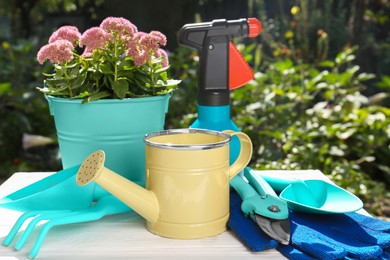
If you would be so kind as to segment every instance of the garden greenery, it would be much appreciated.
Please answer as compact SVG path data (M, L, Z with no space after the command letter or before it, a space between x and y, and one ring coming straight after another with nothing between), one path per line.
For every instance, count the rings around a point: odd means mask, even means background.
M92 27L81 34L75 26L63 26L52 34L47 45L43 46L38 52L37 59L41 65L48 59L53 65L54 73L45 73L46 79L44 88L39 88L43 92L50 95L71 98L83 98L83 103L103 98L118 98L163 95L172 91L180 81L169 78L167 72L169 68L168 54L160 47L166 45L166 37L161 32L153 31L149 33L139 32L136 26L124 18L108 17L97 27ZM81 54L76 53L81 50Z
M390 169L387 162L390 157L390 109L375 103L374 100L362 95L361 91L365 88L363 83L373 78L373 74L360 72L359 66L353 64L355 48L350 48L338 54L334 61L327 60L313 66L290 58L280 59L266 67L265 71L256 73L255 79L246 86L233 92L233 108L235 112L235 122L242 130L250 135L254 143L256 153L252 163L255 168L262 169L319 169L338 184L364 199L375 200L378 212L381 198L386 196L385 183L390 184ZM373 181L373 179L383 181L382 183Z

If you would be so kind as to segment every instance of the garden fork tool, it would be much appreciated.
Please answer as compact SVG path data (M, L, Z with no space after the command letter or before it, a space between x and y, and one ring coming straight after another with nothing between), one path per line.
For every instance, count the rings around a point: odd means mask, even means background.
M107 215L116 214L131 211L131 209L112 195L107 195L99 199L92 207L76 210L41 210L29 211L20 216L6 237L3 242L3 246L10 246L22 226L28 219L32 218L16 243L14 247L17 250L21 250L24 246L27 240L34 229L40 221L47 221L43 226L38 235L34 244L34 245L29 254L29 258L36 258L44 240L50 229L55 226L98 220Z
M21 250L35 227L42 221L47 221L42 228L30 253L30 258L35 258L39 251L44 239L51 228L55 226L97 220L107 215L115 214L130 211L131 209L115 198L110 195L100 198L95 203L93 200L95 185L89 185L82 187L76 184L75 177L80 165L65 169L10 194L0 200L0 207L7 208L13 210L24 212L15 223L13 227L3 242L3 246L10 246L22 226L27 220L31 220L27 227L15 245L15 250Z
M248 19L230 20L222 19L204 23L187 24L182 27L179 34L179 42L183 45L194 49L199 52L198 89L198 118L191 126L191 128L197 128L210 129L219 131L228 130L239 131L239 128L234 124L230 118L230 91L240 87L247 83L255 77L251 69L237 49L231 41L235 38L242 37L246 37L253 38L258 36L263 28L260 21L255 18ZM262 230L268 235L284 244L288 243L290 231L288 219L288 213L286 204L276 197L268 193L271 189L266 189L262 191L264 195L272 199L280 205L279 209L283 208L283 214L272 214L271 208L265 203L261 203L261 198L249 190L254 189L245 181L243 176L237 176L229 182L233 188L241 195L243 201L243 205L249 203L244 200L250 200L257 197L259 201L256 207L252 207L252 213L243 211L250 215ZM237 156L239 149L239 145L238 141L233 139L230 146L231 161L234 161Z

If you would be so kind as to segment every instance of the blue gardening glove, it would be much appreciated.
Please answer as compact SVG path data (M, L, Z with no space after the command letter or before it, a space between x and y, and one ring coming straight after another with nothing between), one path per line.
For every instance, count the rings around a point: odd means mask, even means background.
M278 241L272 239L261 230L257 225L249 216L247 218L241 210L242 200L238 194L234 189L230 189L230 217L227 224L228 226L247 247L251 250L256 252L276 248L278 244Z
M338 259L342 258L359 259L390 259L390 223L356 213L340 214L328 214L324 215L316 214L309 214L294 212L290 212L291 228L291 244L286 246L280 244L277 248L285 257L292 259ZM242 201L239 195L235 191L231 189L230 196L230 218L228 222L228 226L249 249L253 251L261 251L272 248L278 243L265 235L252 219L245 217L241 210L241 205Z
M309 214L294 212L290 211L291 229L291 244L287 246L279 245L277 249L285 256L291 259L302 259L302 257L309 255L321 259L338 259L342 258L361 259L390 259L390 223L356 213L340 214L327 214L323 215L317 214Z

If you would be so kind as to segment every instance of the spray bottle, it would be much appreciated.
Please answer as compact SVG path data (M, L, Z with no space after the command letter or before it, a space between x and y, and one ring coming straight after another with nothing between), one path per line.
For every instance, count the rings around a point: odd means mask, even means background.
M187 24L182 27L179 34L179 43L187 47L195 49L199 55L198 86L198 119L189 127L217 130L217 131L228 130L240 131L239 129L230 118L230 91L238 88L244 85L254 78L253 72L240 53L232 42L233 38L239 38L246 37L253 38L258 36L262 30L262 26L259 20L255 18L247 18L249 19L230 20L220 19L204 23ZM232 146L230 159L234 161L237 156L239 149L239 144L237 140L232 140L231 147Z
M261 22L254 18L234 20L215 20L209 23L188 24L183 26L179 35L179 42L183 45L197 50L199 54L198 91L198 119L189 127L209 129L220 131L226 130L241 131L230 119L230 91L244 85L254 78L254 74L231 40L238 37L247 37L252 38L258 36L262 29ZM249 214L261 229L272 238L283 244L288 244L290 239L290 227L287 203L279 198L268 184L261 178L256 179L250 178L253 170L247 166L241 174L230 180L230 185L239 193L242 200L241 209L245 214ZM230 144L230 163L235 162L240 150L240 144L238 140L233 138ZM235 219L235 227L241 226L240 220ZM247 236L245 228L240 231L242 236ZM244 177L249 178L249 184L244 181Z

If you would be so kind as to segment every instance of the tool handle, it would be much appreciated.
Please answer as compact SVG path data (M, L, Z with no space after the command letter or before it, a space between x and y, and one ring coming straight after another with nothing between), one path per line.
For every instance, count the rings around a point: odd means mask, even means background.
M240 196L243 201L245 201L245 200L258 195L254 188L239 176L237 176L232 179L231 178L230 184Z
M257 222L256 215L261 216L275 220L276 219L284 219L288 218L288 212L287 203L275 195L275 196L272 195L276 193L270 188L259 193L254 186L247 182L239 176L236 176L230 181L230 185L234 188L241 198L242 200L241 209L244 213L249 215L253 220ZM280 210L274 211L269 210L270 206L275 207L275 206ZM244 172L251 169L248 166L244 171Z
M252 169L248 167L246 167L244 171L244 175L248 180L250 185L252 185L259 195L264 196L268 194L269 195L277 197L277 195L274 190L272 185L269 184L259 173Z

